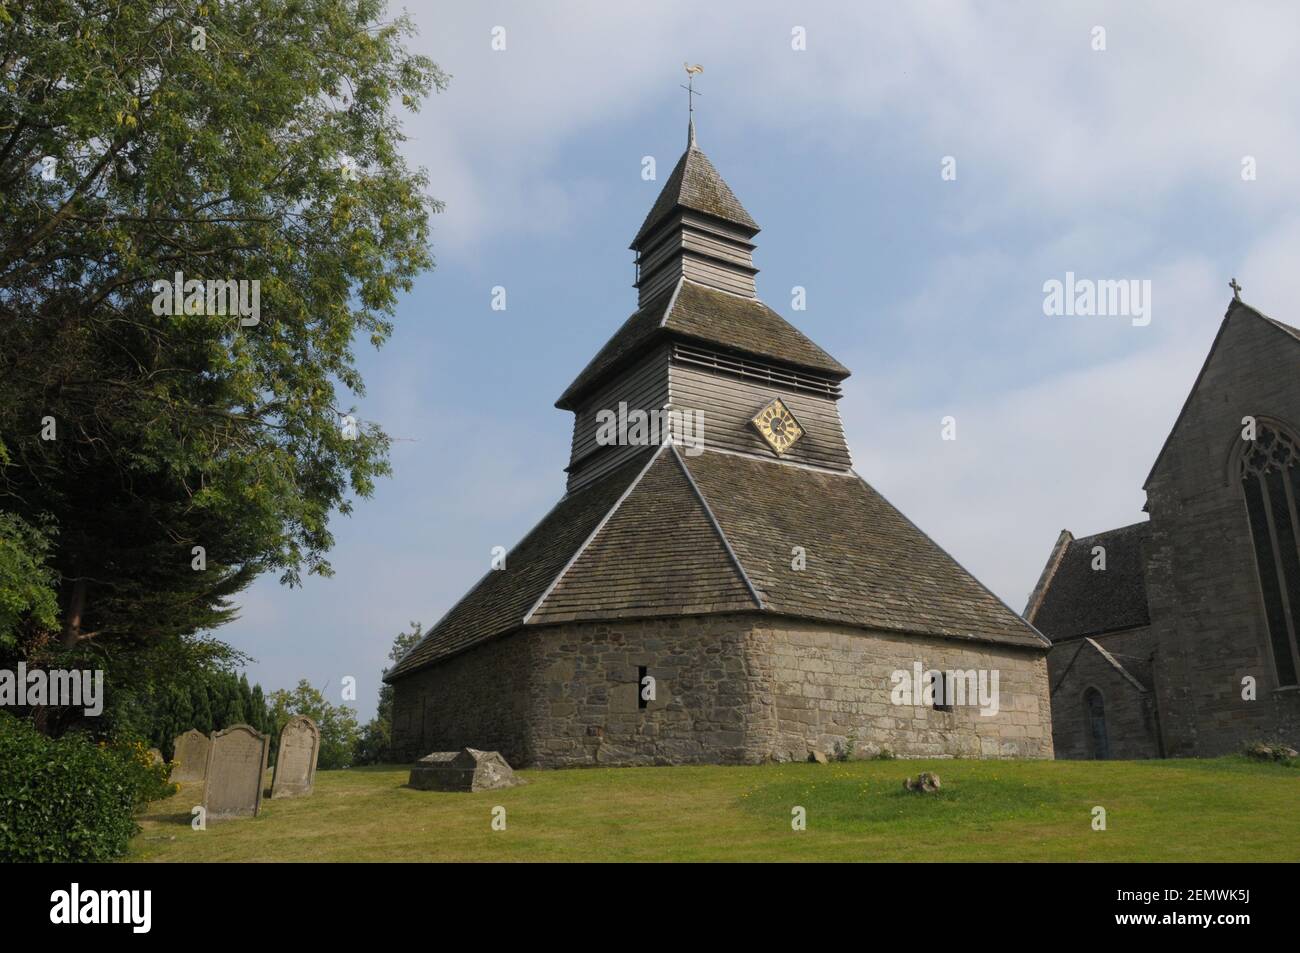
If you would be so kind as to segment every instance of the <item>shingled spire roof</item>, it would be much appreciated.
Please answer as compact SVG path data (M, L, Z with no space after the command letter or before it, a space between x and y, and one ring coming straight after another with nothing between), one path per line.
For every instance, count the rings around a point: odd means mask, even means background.
M645 237L680 208L701 212L741 227L752 236L759 231L758 225L744 208L708 158L697 146L692 122L688 139L688 147L673 170L633 241L630 247L637 249Z
M757 297L751 240L760 229L695 142L693 121L686 150L664 185L631 246L637 253L639 306L567 388L555 405L561 409L576 410L582 396L666 338L677 339L800 369L837 381L849 377L849 370Z

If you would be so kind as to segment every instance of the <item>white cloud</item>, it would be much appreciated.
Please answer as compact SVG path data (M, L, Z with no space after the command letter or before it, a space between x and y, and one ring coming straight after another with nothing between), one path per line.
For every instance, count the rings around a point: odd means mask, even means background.
M671 2L654 5L524 4L423 8L415 14L424 34L414 43L454 74L452 87L413 121L412 156L431 168L435 192L449 202L443 245L453 250L493 232L524 233L574 214L587 195L554 162L574 136L599 136L602 123L644 116L647 151L675 145L676 131L652 126L664 102L677 101L681 59L705 62L702 126L705 138L747 127L747 146L760 149L775 136L799 136L850 151L883 139L932 152L907 159L936 166L939 155L954 154L965 173L983 182L981 207L969 221L1069 215L1085 202L1119 210L1154 209L1192 188L1213 187L1251 216L1269 219L1281 203L1294 208L1300 170L1291 159L1300 149L1300 87L1295 83L1291 41L1300 29L1300 9L1288 3L1252 4L1225 15L1218 5L1185 3L991 6L966 2L790 7L779 3L711 4ZM1258 158L1260 181L1241 183L1240 160L1246 154ZM488 32L496 24L507 28L508 50L492 52ZM790 28L797 23L808 30L808 50L791 51ZM1107 28L1107 51L1095 53L1090 46L1093 25Z

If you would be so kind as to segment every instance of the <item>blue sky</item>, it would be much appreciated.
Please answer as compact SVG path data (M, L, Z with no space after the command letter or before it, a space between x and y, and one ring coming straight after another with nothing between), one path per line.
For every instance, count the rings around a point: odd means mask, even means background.
M1208 349L1238 277L1247 301L1284 322L1300 323L1299 71L1292 55L1300 11L1285 3L1150 3L1081 3L761 4L434 3L410 7L421 34L412 43L454 76L450 88L407 119L409 161L430 171L432 194L447 203L432 232L437 265L399 305L393 339L378 353L359 343L368 391L356 406L395 437L392 477L335 524L334 576L290 590L264 577L241 596L241 618L215 634L255 658L248 673L269 690L308 679L336 700L344 675L357 678L359 713L369 718L392 637L412 619L431 625L487 570L492 546L512 546L562 494L572 416L551 406L566 385L636 305L630 240L686 143L683 60L705 65L696 112L699 144L758 223L759 295L854 371L840 406L857 471L1018 612L1062 527L1082 535L1141 520L1142 483ZM1135 328L1127 318L1044 316L1043 283L1071 271L1083 278L1151 281L1151 325ZM807 288L807 311L791 311L791 288ZM656 158L658 181L641 180L642 157ZM941 440L941 419L957 418L957 440ZM495 285L507 289L506 311L489 308ZM956 159L956 180L940 177L945 155ZM506 50L490 48L496 26L505 28ZM1253 157L1258 177L1242 179L1243 158ZM792 50L792 30L802 27L807 49Z

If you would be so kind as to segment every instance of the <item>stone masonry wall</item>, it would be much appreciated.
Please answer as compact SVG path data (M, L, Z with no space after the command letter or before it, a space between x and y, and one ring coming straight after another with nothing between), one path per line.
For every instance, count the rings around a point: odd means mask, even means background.
M744 646L750 624L744 616L719 615L605 623L574 623L545 628L532 636L539 640L538 673L531 699L530 745L540 764L553 767L598 764L754 763L763 754L747 720L754 687L746 669ZM638 674L641 666L655 679L656 699L638 708Z
M1099 653L1079 640L1071 640L1054 646L1047 660L1052 687L1052 731L1056 759L1088 759L1094 756L1090 742L1090 726L1084 699L1085 692L1092 687L1101 692L1111 759L1126 760L1159 757L1153 695L1139 690ZM1130 634L1130 642L1137 639L1136 631ZM1114 646L1106 645L1107 651L1114 651Z
M454 751L466 746L500 752L514 767L533 762L534 754L528 747L527 710L534 667L535 644L531 632L520 632L486 642L469 651L398 680L394 686L392 759L409 762L435 751Z
M761 691L751 704L751 717L767 752L779 758L803 759L811 748L834 753L852 742L855 757L870 757L885 749L901 757L1052 757L1051 714L1044 652L938 639L871 632L833 625L759 618L747 646L750 669L759 676ZM999 671L998 712L987 717L972 705L944 712L918 703L905 707L891 704L892 672L912 669L918 660L924 669Z
M858 757L889 749L901 756L1052 757L1045 659L1041 653L871 633L849 627L771 619L751 613L602 623L591 622L539 627L494 640L401 680L395 685L394 756L408 761L433 751L473 747L500 751L515 766L755 763L770 757L804 759L813 748L832 753L854 736ZM988 718L969 708L948 712L890 705L891 673L921 659L927 667L948 669L997 668L1000 673L1000 713ZM638 706L639 668L655 678L656 696L644 709Z
M1300 691L1278 687L1274 675L1255 562L1240 484L1228 471L1229 456L1240 437L1243 415L1278 417L1295 428L1300 424L1300 346L1255 317L1239 313L1229 320L1219 345L1146 489L1153 531L1146 570L1149 606L1157 644L1155 678L1166 751L1169 756L1213 756L1227 753L1256 738L1277 738L1300 746ZM1242 677L1254 676L1259 688L1256 702L1241 699Z

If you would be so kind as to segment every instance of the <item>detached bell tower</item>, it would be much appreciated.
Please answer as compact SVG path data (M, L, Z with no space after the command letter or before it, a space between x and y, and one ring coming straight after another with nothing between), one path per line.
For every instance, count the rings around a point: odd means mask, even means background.
M393 746L404 759L466 746L500 752L515 765L754 763L767 758L803 760L809 751L863 743L912 755L1049 756L1051 751L1044 640L853 472L839 414L840 385L850 371L756 297L754 254L758 226L699 147L691 121L686 147L635 236L638 306L566 389L556 405L575 414L566 492L541 520L384 678L394 686ZM1001 715L889 705L891 674L922 659L948 669L999 671L1007 710ZM611 441L609 419L658 416L658 430L622 428Z

